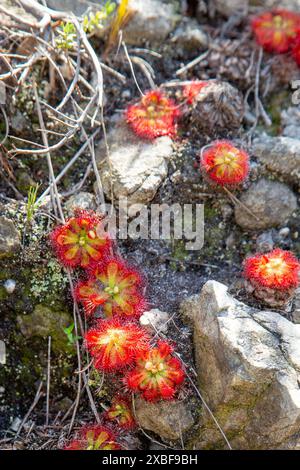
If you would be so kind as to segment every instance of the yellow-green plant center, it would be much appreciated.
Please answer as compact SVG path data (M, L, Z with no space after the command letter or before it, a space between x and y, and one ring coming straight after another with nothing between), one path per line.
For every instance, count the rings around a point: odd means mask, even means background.
M110 295L111 296L112 296L116 295L120 293L120 288L116 285L112 287L108 286L103 290Z
M107 345L109 344L114 345L122 345L126 339L126 333L121 329L109 329L105 335L100 338L100 344Z
M164 370L164 366L162 362L158 362L156 363L151 361L147 361L145 365L145 369L153 374L156 374L161 372Z
M82 235L84 236L80 236L79 239L79 241L78 242L80 246L84 246L85 245L87 240L86 241L86 236Z
M266 269L267 273L272 274L276 274L280 275L284 273L287 267L285 262L280 258L271 258L266 265Z
M223 152L216 156L216 164L219 165L225 165L232 166L236 164L237 162L237 155L231 152Z

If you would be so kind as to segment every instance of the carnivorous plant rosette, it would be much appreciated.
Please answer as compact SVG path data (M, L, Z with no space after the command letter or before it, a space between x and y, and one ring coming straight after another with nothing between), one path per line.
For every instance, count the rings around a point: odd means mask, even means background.
M66 446L64 450L118 450L122 447L116 442L116 437L112 431L106 427L101 425L89 425L91 426L86 426L81 429L77 438L72 441Z
M58 258L64 266L75 268L76 267L88 268L93 263L102 260L108 249L111 244L109 238L104 231L100 232L99 227L101 224L101 217L92 212L82 211L75 212L75 216L68 219L65 224L54 229L50 236L55 252ZM103 233L100 237L99 233Z
M145 306L145 302L141 292L143 282L139 273L135 270L127 266L124 262L117 258L113 258L100 265L95 266L91 271L91 277L88 281L79 283L76 289L76 295L78 299L84 306L87 315L91 315L98 306L102 306L105 317L110 317L115 314L122 315L129 317L138 317L143 313Z
M208 85L208 82L195 80L190 83L184 86L182 94L183 96L186 100L187 104L193 104L194 100L204 87Z
M130 429L134 428L136 424L129 401L127 398L116 396L112 401L111 405L106 413L107 418L111 421L117 422L120 427L126 429Z
M162 399L170 399L174 398L177 389L184 380L185 375L180 360L172 356L173 349L166 341L160 341L156 347L140 351L137 355L136 360L136 367L132 370L130 370L124 380L128 388L135 392L140 392L144 399L150 401L156 401Z
M85 338L86 346L94 360L94 365L96 369L107 371L112 371L119 370L127 366L134 364L136 355L147 348L149 340L147 334L144 329L133 323L126 323L122 322L118 319L101 320L92 328L86 333Z
M147 139L154 139L158 137L168 135L166 136L175 137L177 130L176 121L180 114L178 107L173 100L168 98L164 93L159 90L151 90L145 94L137 104L131 105L126 109L126 120L136 134L141 137Z
M245 260L244 265L244 276L251 286L252 290L254 296L268 304L274 306L278 306L286 304L293 295L295 290L299 284L299 278L300 264L296 257L290 252L278 248L266 254L258 254Z
M282 9L275 10L266 12L253 18L251 24L257 41L266 51L276 53L284 53L289 51L300 30L300 15L294 12Z
M222 186L227 186L231 187L243 183L247 177L249 172L249 155L243 150L239 149L228 141L223 140L212 143L209 147L204 149L201 156L201 168L205 175L209 181Z

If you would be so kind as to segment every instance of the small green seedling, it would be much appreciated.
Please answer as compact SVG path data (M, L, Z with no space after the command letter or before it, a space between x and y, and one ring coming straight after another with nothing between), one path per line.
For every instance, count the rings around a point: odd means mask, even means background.
M26 209L26 222L29 223L31 222L40 204L36 201L37 197L38 190L40 185L36 184L35 186L30 186L28 191Z
M68 23L62 23L62 25L57 29L58 37L56 37L55 41L57 48L65 50L69 50L73 49L75 45L75 41L77 34L75 25L71 22L66 22Z
M111 2L110 0L105 3L102 9L95 12L95 13L91 12L84 17L82 25L85 32L91 34L97 32L95 31L103 29L105 23L108 19L110 15L114 12L116 6L115 2Z
M77 340L81 339L81 336L77 336L73 334L73 331L75 327L75 325L73 322L71 325L65 328L63 328L63 330L66 335L68 340L68 344L73 345Z

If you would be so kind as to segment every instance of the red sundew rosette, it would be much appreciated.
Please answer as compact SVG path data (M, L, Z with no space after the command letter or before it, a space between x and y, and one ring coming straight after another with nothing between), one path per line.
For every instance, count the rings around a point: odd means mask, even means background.
M282 9L276 9L278 10L269 11L257 16L252 19L251 25L257 42L261 46L267 51L273 53L284 53L290 50L300 30L300 15L294 12Z
M235 187L243 183L246 179L249 173L249 155L243 150L236 147L226 140L214 142L202 151L201 156L200 167L205 177L213 184L228 187Z
M177 133L176 119L180 116L180 112L175 102L167 97L164 93L159 90L151 90L145 94L137 104L131 105L126 109L125 116L126 120L132 129L139 137L152 140L161 136L166 136L175 137Z
M131 406L129 401L126 397L118 396L113 398L111 405L106 412L106 418L111 421L115 422L122 428L127 430L132 429L136 427L136 423L133 415Z
M163 399L168 400L173 399L179 386L183 383L185 376L180 360L172 356L173 348L166 342L160 340L157 347L141 351L137 354L136 361L136 367L128 372L124 379L124 382L128 389L134 392L139 392L145 400L153 402Z
M63 225L56 227L50 235L50 237L55 254L64 266L72 268L79 267L87 269L93 264L100 261L106 256L111 243L109 237L103 233L103 237L99 237L98 232L98 228L101 223L101 217L92 212L77 210L74 217L70 217Z
M208 84L208 82L195 80L188 84L183 87L183 89L182 94L187 103L188 104L192 105L199 94Z
M98 425L84 426L80 431L78 437L69 443L63 450L117 450L121 449L120 445L116 441L116 436L111 430L104 426L96 424Z
M299 283L298 274L300 269L300 265L298 260L291 252L279 249L277 249L265 254L258 254L245 260L244 269L244 275L249 281L259 285L273 289L283 290L297 287Z
M92 266L89 272L89 279L78 284L75 290L76 299L83 304L87 316L91 316L100 305L105 317L111 317L115 315L122 316L129 318L138 318L145 311L146 303L141 293L144 285L143 279L138 271L130 267L123 261L118 258L107 258L102 264Z
M255 255L245 260L244 265L244 277L251 287L249 290L256 298L272 306L284 306L292 297L299 284L299 278L300 264L296 257L291 252L279 249L276 249L268 253Z
M94 360L94 365L96 369L111 372L120 370L135 364L136 355L140 352L147 349L149 344L149 337L146 331L132 322L125 323L116 318L111 320L101 320L97 322L96 326L90 329L85 336L85 343L87 348Z

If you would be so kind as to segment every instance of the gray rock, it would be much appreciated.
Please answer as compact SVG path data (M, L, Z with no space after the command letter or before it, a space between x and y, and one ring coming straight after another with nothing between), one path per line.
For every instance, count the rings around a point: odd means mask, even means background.
M288 227L284 227L279 230L278 234L280 238L281 239L285 239L289 237L290 233L290 228Z
M10 426L10 430L14 432L17 432L22 422L22 421L19 417L15 417L11 425Z
M110 160L112 173L110 176L110 169L108 163L105 158L105 148L103 143L97 150L97 155L98 165L101 176L105 194L110 198L112 189L116 200L122 197L128 199L128 204L140 203L145 204L152 200L161 184L167 176L168 164L173 151L172 144L172 140L166 136L160 137L152 141L145 141L135 136L131 131L126 124L122 123L112 129L108 136L108 141L110 152Z
M222 216L225 221L229 220L233 214L233 208L229 203L224 201L220 203L220 208Z
M202 29L198 22L195 20L187 18L183 18L182 22L175 31L172 37L172 42L183 49L183 54L186 50L189 51L193 51L202 50L208 47L208 38L206 34Z
M95 197L92 193L84 192L78 192L80 193L74 195L69 198L68 199L65 204L65 208L68 214L68 215L72 216L74 214L74 210L78 208L78 209L89 210L95 210L96 208L96 204Z
M282 134L283 136L292 138L296 139L300 139L300 108L296 106L292 106L286 110L283 110L281 114L281 124L283 128Z
M264 134L260 138L255 140L253 144L253 152L260 162L264 165L266 169L276 173L280 175L289 182L291 181L299 184L300 178L300 140L288 137L271 137Z
M123 30L123 35L124 39L127 44L132 44L136 46L141 45L148 41L151 43L159 43L164 40L174 29L181 16L176 14L175 6L171 3L164 3L158 0L130 0L129 7L133 12L133 16Z
M226 286L215 281L207 281L198 297L198 304L193 301L194 309L188 316L194 320L194 345L199 387L207 402L234 449L262 449L293 448L294 437L300 432L300 326L292 323L275 311L259 311L239 302L229 295ZM192 439L192 445L198 449L227 447L217 428L213 426L208 416L202 415L200 419L200 428Z
M157 332L166 333L168 329L168 322L170 319L170 315L166 312L164 312L158 309L151 309L151 310L144 312L142 316L141 316L139 320L141 325L147 329L153 332Z
M231 232L228 237L227 237L225 241L225 245L227 250L232 250L236 245L237 241L236 236L234 232Z
M163 439L168 440L179 440L185 432L193 426L194 422L189 405L186 401L160 401L156 403L150 403L140 398L137 398L135 404L137 420L141 427L158 435Z
M256 251L260 253L263 253L268 252L273 250L274 246L274 242L272 234L272 233L271 229L270 231L264 232L257 237L256 244Z
M213 6L214 4L216 10L221 14L227 17L234 15L246 16L248 14L249 0L213 0Z
M246 212L242 205L237 204L235 208L235 219L237 224L246 230L262 230L282 225L289 219L297 208L297 201L296 197L289 187L283 183L275 182L264 179L261 179L253 184L240 196L240 201L253 212L253 214L260 219L258 220Z
M199 299L199 295L195 295L188 297L182 302L180 306L180 310L181 316L182 316L184 321L189 324L193 324L194 320L194 316L193 318L194 313L198 307Z
M14 291L16 287L16 281L13 279L7 279L4 283L4 287L5 289L8 294L12 294Z
M87 0L48 0L47 3L48 7L57 10L71 12L75 14L76 15L82 15L91 6L91 2Z
M30 129L31 124L28 118L22 113L18 110L16 110L13 114L11 118L11 128L18 134L20 134L25 131L29 129Z
M293 303L293 308L291 314L292 321L295 323L300 324L300 288L298 288L295 293L295 295Z
M12 220L9 219L4 216L0 216L0 258L7 257L15 254L20 249L21 245L20 239L20 235L14 224Z

